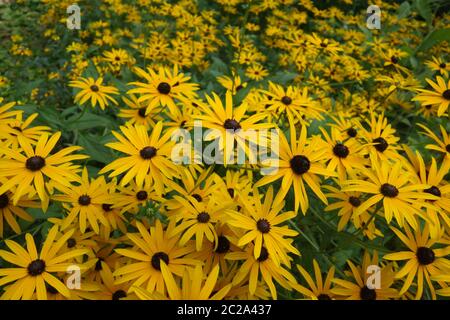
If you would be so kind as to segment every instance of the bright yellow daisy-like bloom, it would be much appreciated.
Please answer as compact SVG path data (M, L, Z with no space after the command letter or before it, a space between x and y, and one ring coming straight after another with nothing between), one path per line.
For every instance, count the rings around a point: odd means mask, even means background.
M67 187L71 186L70 181L80 181L77 171L79 171L78 166L73 165L71 161L76 160L85 159L89 156L70 154L73 152L81 149L81 147L73 146L65 148L53 154L51 152L60 138L61 134L59 131L50 137L48 134L43 134L33 148L29 141L19 136L18 141L23 153L12 149L6 148L0 146L0 154L3 154L8 158L0 159L0 177L6 177L10 179L0 187L0 195L11 189L12 187L18 186L12 199L15 206L21 197L27 192L30 186L34 186L32 190L36 192L41 200L43 210L46 211L49 203L48 185L44 178L45 177Z
M337 296L338 299L355 300L385 300L397 298L399 297L397 290L391 287L394 282L394 272L392 263L380 267L381 269L378 274L374 274L375 277L373 282L369 280L369 276L373 275L373 271L368 268L372 265L378 266L378 255L375 250L372 259L367 251L365 252L361 266L356 266L349 260L347 262L352 272L346 272L348 276L353 277L352 281L340 279L334 279L333 282L337 285L330 291ZM379 284L375 279L379 276Z
M256 155L250 147L250 145L256 146L262 139L258 139L258 130L271 128L274 125L267 123L257 123L267 116L261 113L250 116L247 115L248 104L244 102L239 106L235 108L233 104L231 91L227 91L225 98L225 107L217 94L213 93L213 97L206 95L208 106L202 103L200 106L204 114L195 117L202 120L202 126L212 130L205 135L205 141L216 140L218 144L219 151L223 153L223 164L231 163L235 157L235 144L248 155L251 161L256 162ZM268 137L265 133L263 137Z
M239 239L238 246L244 246L253 240L254 244L254 255L255 259L259 257L263 246L267 248L268 252L276 264L280 264L280 261L287 265L290 263L286 251L300 256L300 252L288 241L283 237L294 237L298 235L298 232L292 230L285 226L277 226L280 224L296 216L296 213L292 211L280 213L284 206L284 201L276 203L274 201L273 187L271 186L267 191L264 202L262 202L261 196L257 188L253 188L253 197L249 199L240 199L244 205L244 214L230 210L226 211L231 218L227 223L235 227L245 229L247 232Z
M46 284L51 286L63 295L68 298L70 297L70 292L66 285L51 274L57 272L66 272L73 263L69 261L78 256L85 254L89 250L83 249L77 249L61 254L59 253L61 248L73 234L74 230L69 231L56 241L55 241L58 231L58 227L54 226L49 232L45 241L39 255L32 235L28 233L25 235L27 247L26 250L19 244L11 240L5 240L6 245L12 252L4 250L0 250L0 257L17 267L0 269L0 285L11 284L6 287L1 299L14 300L20 299L27 300L31 299L35 291L38 300L47 300L47 295Z
M164 231L161 223L157 219L155 226L151 227L149 232L141 222L135 223L140 233L127 233L127 237L131 240L135 247L131 249L114 249L118 254L132 259L134 261L119 268L113 273L116 278L115 284L133 282L128 292L133 292L136 287L142 287L151 292L156 291L163 295L167 286L165 279L161 271L161 260L167 265L169 272L181 277L183 276L184 270L187 265L195 265L199 262L186 256L195 249L190 245L180 246L178 236L170 237L171 229Z
M350 220L356 229L362 229L364 235L371 239L373 239L378 236L382 236L382 233L376 228L375 219L371 219L373 211L371 208L363 212L358 212L358 208L363 202L363 192L345 192L334 187L326 185L324 188L331 192L326 194L327 198L336 199L339 201L334 201L325 208L325 212L333 211L339 209L337 213L340 218L337 228L338 231L342 231Z
M247 86L247 83L242 81L240 76L234 73L233 72L233 77L231 78L227 76L219 76L216 78L219 83L228 91L232 92L233 95Z
M256 81L260 81L262 80L269 75L269 71L262 66L262 65L256 63L254 64L253 64L246 68L245 75L249 78Z
M191 78L179 72L178 67L176 64L172 70L166 68L160 67L157 72L151 68L147 66L147 72L137 66L134 70L137 75L145 79L149 83L135 82L128 83L137 87L128 91L128 95L135 93L140 94L138 101L147 103L147 113L151 111L153 108L161 106L166 106L170 109L176 109L177 107L174 101L186 98L190 99L196 97L195 91L198 90L198 84L188 82Z
M442 125L439 126L441 135L441 138L430 129L424 125L422 124L416 124L420 127L424 130L425 130L424 134L434 140L436 144L428 144L424 147L427 148L427 149L437 151L443 154L445 161L448 162L450 161L450 135L445 129Z
M298 284L294 285L293 288L302 294L309 298L320 300L330 300L334 299L335 295L331 292L332 282L334 280L335 268L333 265L328 271L325 279L323 279L322 272L319 265L315 259L313 259L313 264L315 280L308 272L305 268L300 265L297 265L297 268L305 280L309 287L310 288L306 288Z
M164 191L164 177L171 178L177 174L176 170L176 166L170 159L172 148L176 141L169 141L171 136L169 131L162 135L163 123L159 121L152 131L150 136L144 126L134 125L121 126L120 128L124 136L112 130L113 134L119 142L112 142L107 144L108 147L129 155L113 161L103 168L99 173L102 174L109 171L113 171L108 177L115 177L126 172L121 180L120 185L124 186L136 177L136 183L141 186L146 178L151 179L155 186L156 191L163 195Z
M76 94L75 98L75 102L80 103L80 106L90 99L92 107L95 107L98 103L103 111L107 105L108 107L108 100L117 105L117 101L110 94L119 94L117 88L110 86L103 86L103 77L100 77L96 80L90 77L88 78L83 78L81 77L76 80L70 82L70 86L81 89L81 91Z
M154 186L149 179L145 179L143 185L137 185L133 179L128 185L123 187L118 185L117 190L118 192L111 194L109 200L111 204L112 202L111 208L116 208L122 213L129 213L134 214L138 213L141 207L145 207L148 203L153 201L160 202L164 199L154 191Z
M325 129L321 128L320 129L326 141L327 151L324 156L329 160L327 166L327 170L337 172L339 179L343 181L349 176L355 176L355 172L357 172L358 168L362 168L367 161L363 156L364 155L361 151L362 147L360 143L354 139L348 139L345 141L341 141L341 134L334 128L332 128L330 136Z
M424 200L437 200L437 197L429 193L422 192L423 190L432 187L426 184L411 183L412 176L410 172L405 170L400 161L396 161L393 165L388 162L382 162L372 159L372 169L361 169L361 171L368 180L357 179L349 180L343 182L343 191L357 191L372 194L372 196L363 202L357 209L357 213L361 213L380 202L384 210L384 217L389 224L394 216L400 226L406 225L405 220L416 230L418 227L416 216L424 216L420 208L428 205Z
M430 238L428 223L421 230L417 230L413 233L406 224L404 228L404 233L394 227L392 229L399 239L406 245L409 250L392 253L385 255L384 259L397 261L408 260L396 274L395 276L398 280L406 277L402 288L399 295L405 294L410 288L415 278L417 285L415 295L415 299L420 299L423 293L425 280L431 293L433 299L436 299L435 289L431 281L434 276L447 275L450 269L450 260L446 258L450 253L450 246L441 247L436 248L435 244L445 243L443 236L443 230L439 233L439 237L435 239Z
M90 181L86 167L82 171L81 184L78 186L71 186L70 188L63 186L56 187L64 193L61 195L55 195L51 198L64 203L69 213L68 215L64 220L61 226L62 230L63 230L70 226L74 220L78 217L80 230L83 234L89 225L97 235L100 231L99 223L105 226L108 226L108 221L103 213L102 205L108 203L109 197L106 186L106 182L103 176L97 178Z
M12 190L2 194L0 194L0 238L3 238L4 228L4 220L16 234L20 234L21 228L17 221L15 217L19 217L24 220L29 222L33 221L33 217L23 209L27 207L32 208L36 208L41 206L37 201L29 200L23 198L18 201L17 205L12 205L11 198L14 193L14 188ZM6 179L2 178L4 179L0 179L0 185L4 183Z
M308 97L308 90L306 87L302 90L292 86L288 86L286 90L282 86L269 82L269 91L261 91L268 97L262 103L267 106L267 111L272 112L279 117L281 115L286 115L289 121L299 121L304 123L303 117L318 119L322 119L323 108L317 104Z
M147 107L142 104L135 95L130 95L129 99L123 96L122 99L129 108L125 109L125 108L120 109L118 116L119 117L126 119L128 124L144 125L148 129L153 128L158 121L160 117L158 116L161 110L157 108L153 109L150 113L147 113Z
M292 289L293 285L297 283L294 276L286 269L282 266L275 264L267 249L262 247L259 258L254 258L254 249L252 244L249 244L243 252L231 252L226 255L226 259L234 261L244 260L244 261L235 275L232 282L234 286L241 283L244 279L248 279L249 284L248 288L250 295L254 296L259 285L259 278L261 277L264 283L268 286L273 299L277 299L277 292L273 279L282 287L288 290Z
M419 176L421 183L429 185L431 186L423 191L439 198L436 200L429 200L433 205L426 208L427 216L430 222L429 224L430 234L432 238L438 237L442 222L450 228L450 185L446 182L445 177L448 173L450 168L450 162L443 162L439 169L435 159L431 157L431 164L428 168L424 162L423 158L417 150L416 152L416 156L419 163Z
M308 185L319 198L326 204L328 203L327 199L321 190L318 175L331 176L336 176L335 173L326 169L323 163L324 157L326 150L323 146L323 141L319 141L319 137L307 138L307 131L306 126L302 126L298 139L295 128L292 124L290 127L290 145L287 140L283 132L279 132L280 143L279 160L277 160L278 168L277 172L263 177L254 185L258 187L262 186L282 178L281 189L276 198L284 198L293 185L295 200L295 212L298 212L299 206L304 214L305 214L309 207L309 200L306 191L304 181ZM268 165L274 161L269 159L268 161L263 161L262 165Z
M450 103L450 79L447 84L443 77L437 76L436 83L429 79L425 79L428 83L434 90L418 89L419 93L416 97L413 98L414 101L419 101L423 104L428 105L436 105L438 108L438 117L442 116L447 110Z
M35 113L23 120L23 113L17 114L15 119L11 119L7 125L0 122L0 139L4 139L8 142L12 142L14 146L13 148L18 148L18 141L17 137L22 136L23 138L28 140L30 144L36 144L42 134L47 133L52 128L45 126L30 126L33 121L38 117L38 113Z
M213 197L205 201L199 201L192 196L188 197L189 201L179 196L175 196L174 198L183 205L185 210L176 215L171 216L171 221L176 222L181 221L172 231L170 235L174 236L183 233L179 241L180 245L184 245L195 235L196 250L199 251L202 249L204 237L212 243L214 243L216 249L218 244L218 237L214 225L216 223L224 217L226 209L230 207L231 203L228 199L217 199Z
M186 268L182 276L181 287L173 276L165 262L161 261L161 269L167 288L167 295L172 300L221 300L225 297L232 287L231 283L225 286L216 292L215 289L219 274L219 265L215 265L209 274L205 275L201 265L197 265L193 268ZM156 292L152 293L141 288L135 288L135 292L138 297L143 300L165 300L167 297Z
M439 71L442 76L447 77L449 73L450 69L450 63L439 57L432 56L432 60L429 60L424 63L432 70L435 71Z
M0 107L0 123L3 124L7 124L14 120L12 120L12 118L22 113L23 112L18 110L10 111L11 107L12 109L16 104L16 102L11 102L1 106ZM0 102L1 104L1 100Z
M383 113L378 115L376 113L372 112L370 116L370 120L365 121L370 128L367 131L362 124L360 127L361 137L365 140L367 150L372 157L376 157L384 161L395 159L403 159L397 152L398 148L397 143L400 139L394 135L396 130L392 128L391 124L388 124L388 120Z

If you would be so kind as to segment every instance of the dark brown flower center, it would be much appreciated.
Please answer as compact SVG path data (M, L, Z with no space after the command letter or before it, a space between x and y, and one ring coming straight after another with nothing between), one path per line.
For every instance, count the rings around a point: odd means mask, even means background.
M123 298L127 297L127 295L125 291L123 290L118 290L114 292L112 296L112 300L121 300L119 299Z
M218 236L218 244L216 249L216 253L222 254L227 253L230 249L230 242L225 236L221 235L222 236Z
M110 204L102 204L102 208L105 212L109 212L112 211L112 205Z
M197 217L198 222L202 223L206 223L209 222L210 218L210 215L206 212L202 212L198 214Z
M233 188L228 188L227 191L231 198L235 198L234 197L235 192Z
M347 128L347 132L348 136L352 137L356 137L357 133L357 130L353 128L349 128L348 130Z
M195 200L196 199L197 202L202 202L203 199L199 194L195 193L196 194L192 194L192 196Z
M361 201L358 197L352 196L350 196L348 201L349 201L350 204L354 207L359 207L361 205Z
M375 139L371 142L375 143L374 147L375 147L377 151L382 152L384 152L388 147L389 146L387 142L384 138L380 137L379 137Z
M349 155L349 151L348 147L341 143L337 143L334 147L333 149L333 153L338 157L341 158L345 158Z
M298 175L300 175L306 173L310 168L310 162L308 158L302 155L295 155L290 161L290 166L294 173Z
M32 276L37 276L41 274L45 271L46 266L45 261L41 260L42 259L38 259L33 261L28 265L27 270L29 275Z
M153 147L149 146L146 147L145 147L141 150L140 151L140 155L143 159L148 160L149 160L155 156L156 156L157 152L157 149Z
M93 85L89 88L94 92L98 92L99 91L99 87L97 85Z
M365 286L361 288L360 293L360 298L363 300L376 300L377 295L375 290L373 289L367 288L369 287Z
M381 187L380 190L381 194L386 197L392 198L397 197L399 193L398 189L394 186L388 183L384 183Z
M38 171L42 169L45 165L46 164L45 159L39 156L34 156L29 158L28 158L26 162L26 168L31 171Z
M160 262L162 259L167 266L169 263L169 256L164 252L158 252L153 255L151 260L151 264L153 268L159 271L161 270L160 266Z
M259 219L256 224L257 225L257 229L262 233L268 233L270 231L271 227L270 222L266 219Z
M392 56L391 59L390 59L393 64L397 64L398 62L398 58L394 56Z
M98 258L98 259L95 265L95 271L101 271L103 269L102 264L102 262L105 260L102 258Z
M78 198L78 203L82 206L86 206L90 205L91 201L91 198L87 195L83 195Z
M267 260L269 256L268 250L264 247L261 247L261 251L259 256L257 260L260 262L263 262Z
M445 148L448 153L450 153L450 144L448 144L448 146L447 144Z
M441 63L439 66L440 68L445 69L446 67L446 63Z
M225 119L224 125L223 125L225 129L229 130L233 130L233 132L238 130L241 129L241 126L239 122L233 119L227 119L226 121Z
M435 254L433 250L427 247L419 247L417 250L416 254L419 264L424 265L428 265L434 262L435 260Z
M69 238L67 241L67 246L68 248L72 248L76 246L76 240L73 238Z
M0 209L4 209L4 208L8 207L9 203L9 198L7 194L6 193L1 195L0 196Z
M424 192L431 194L438 197L441 197L441 192L439 188L435 186L433 186L429 188L424 190Z
M450 89L445 90L442 94L443 98L447 100L450 100Z
M317 296L318 300L331 300L331 297L327 294L320 294Z
M171 87L168 83L164 82L161 82L158 86L157 88L158 92L162 94L166 94L166 95L170 93L171 89Z
M146 116L146 112L147 108L145 107L143 107L138 110L138 115L143 118L147 117Z
M288 106L289 105L292 103L292 99L291 98L287 96L283 96L281 100L281 101L283 104Z
M142 190L136 193L136 197L139 201L143 201L147 199L148 197L148 193L146 191Z

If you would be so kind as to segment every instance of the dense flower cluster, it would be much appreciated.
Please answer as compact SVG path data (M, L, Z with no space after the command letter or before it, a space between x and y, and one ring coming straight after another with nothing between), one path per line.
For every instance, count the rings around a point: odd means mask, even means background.
M346 0L328 2L304 0L237 0L191 1L136 0L78 1L83 14L80 31L66 29L66 9L73 1L46 0L34 5L19 0L0 9L0 13L8 23L22 23L14 19L13 10L40 11L41 35L32 28L10 28L0 64L0 281L1 299L418 299L450 296L450 134L450 48L437 31L450 23L450 15L436 6L434 17L408 3L374 1L383 11L381 30L366 29L366 8ZM209 164L193 145L186 145L190 163L173 156L180 130L193 137L200 122L202 126L200 145L205 148L217 141L216 161ZM276 138L279 144L266 150L276 157L262 159L259 147ZM244 163L232 163L227 155L237 156L239 147L245 155ZM71 286L75 269L80 272L79 286ZM379 268L377 285L373 286L373 266ZM268 133L257 139L246 134L251 131Z

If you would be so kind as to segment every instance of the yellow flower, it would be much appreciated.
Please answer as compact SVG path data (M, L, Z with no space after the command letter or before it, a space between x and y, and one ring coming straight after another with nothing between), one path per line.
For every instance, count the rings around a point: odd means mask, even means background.
M95 107L98 103L103 111L107 105L108 107L108 100L115 104L118 102L109 94L119 94L118 90L112 86L103 86L103 78L101 77L96 80L90 77L88 78L79 78L76 80L70 82L70 86L73 87L82 89L75 97L75 102L83 104L90 99L92 107Z

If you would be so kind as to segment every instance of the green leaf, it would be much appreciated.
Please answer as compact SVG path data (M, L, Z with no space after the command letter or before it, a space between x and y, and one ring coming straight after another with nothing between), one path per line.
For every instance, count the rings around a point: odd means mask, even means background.
M81 146L85 149L85 153L89 155L91 159L106 164L110 162L113 157L113 155L110 149L104 146L102 142L100 137L92 135L84 134L80 134L78 138L78 142L77 144Z
M110 119L105 116L100 116L90 113L85 113L81 118L71 123L71 119L74 120L80 116L76 115L68 119L66 128L70 130L83 130L100 127L112 127L112 123Z
M420 45L416 48L415 53L428 50L429 49L440 42L445 41L449 41L450 43L450 28L446 28L448 29L438 29L431 32L427 35Z
M409 2L405 1L400 6L398 10L398 19L402 19L407 17L410 13L411 9Z
M429 3L428 0L415 0L415 5L417 10L422 17L423 18L424 18L428 25L429 26L432 24L433 16L431 8Z

